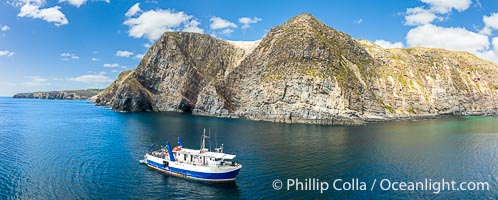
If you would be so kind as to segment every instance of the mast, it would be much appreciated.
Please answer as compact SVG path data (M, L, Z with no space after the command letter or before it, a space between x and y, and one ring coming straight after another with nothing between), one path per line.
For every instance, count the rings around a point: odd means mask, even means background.
M204 127L203 132L203 133L201 141L201 150L205 148L205 137L206 137L205 133L206 131Z
M205 127L203 133L202 137L201 148L201 152L207 151L207 149L205 147L205 139L207 138L211 138L207 136L206 136L205 132L206 133Z

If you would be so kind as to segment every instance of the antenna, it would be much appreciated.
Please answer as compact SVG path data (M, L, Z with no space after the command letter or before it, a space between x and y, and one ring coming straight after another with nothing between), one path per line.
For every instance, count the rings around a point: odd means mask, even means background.
M218 148L217 143L217 132L215 132L215 147Z
M210 140L211 142L210 138L208 141L209 143L209 150L211 150L211 144ZM209 137L208 137L209 139L211 135L210 128L208 129L209 131Z

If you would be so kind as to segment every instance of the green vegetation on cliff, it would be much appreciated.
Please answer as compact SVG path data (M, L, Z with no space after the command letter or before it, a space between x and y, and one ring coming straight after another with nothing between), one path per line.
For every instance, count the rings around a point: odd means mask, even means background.
M191 112L198 115L226 117L242 117L256 120L295 123L334 124L357 124L367 122L417 116L423 117L444 114L496 114L498 110L498 68L496 64L482 60L468 53L426 48L386 49L364 40L357 40L324 24L309 14L300 14L280 26L272 28L262 40L252 43L228 42L202 34L178 32L167 32L151 47L137 68L132 71L122 73L117 80L97 96L96 103L121 111L170 111Z

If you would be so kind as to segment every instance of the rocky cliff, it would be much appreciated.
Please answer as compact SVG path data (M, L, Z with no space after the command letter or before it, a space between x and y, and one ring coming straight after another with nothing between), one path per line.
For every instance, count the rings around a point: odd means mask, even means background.
M85 90L77 90L57 91L39 92L23 93L19 93L14 95L13 98L25 98L46 99L50 99L71 100L87 100L98 94L103 90L100 89L89 89Z
M167 32L152 46L136 69L122 73L116 81L97 96L96 103L121 111L179 111L202 115L225 117L238 117L276 122L330 124L358 124L368 121L387 120L401 117L426 116L445 114L496 114L498 110L498 66L467 53L425 48L384 49L368 41L356 40L346 34L330 28L309 14L301 14L274 28L259 42L230 42L197 33Z

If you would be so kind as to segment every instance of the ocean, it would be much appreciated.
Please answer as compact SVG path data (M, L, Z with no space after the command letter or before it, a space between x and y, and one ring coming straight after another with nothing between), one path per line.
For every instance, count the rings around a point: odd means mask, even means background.
M296 124L283 124L235 119L204 117L181 113L119 113L104 107L98 107L86 101L19 99L0 97L0 199L477 199L498 199L498 117L445 117L438 119L411 121L373 123L362 126L331 126ZM200 145L200 137L204 128L211 132L211 140L207 144L211 149L224 143L226 153L236 154L243 167L235 182L223 184L204 183L169 176L148 168L138 162L153 144L157 147L169 141L175 146L177 137L182 137L184 146L197 149ZM467 184L462 188L445 188L443 181ZM420 183L417 189L402 187L403 183L408 185ZM477 186L487 184L488 188L477 190Z

